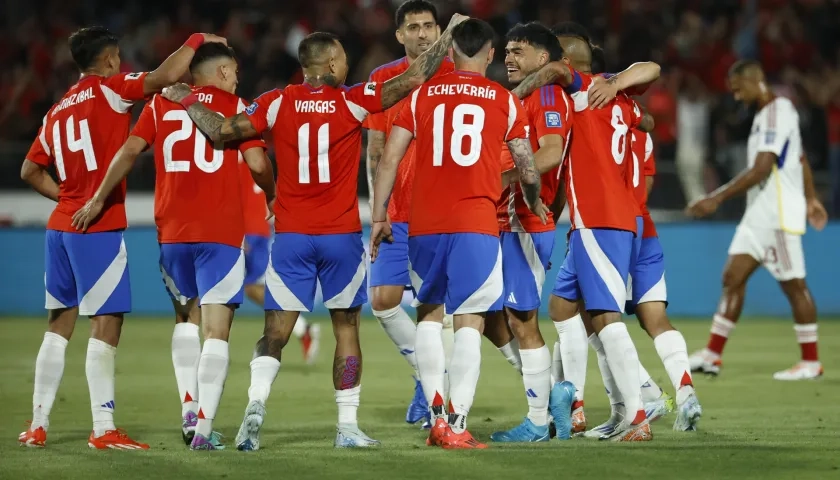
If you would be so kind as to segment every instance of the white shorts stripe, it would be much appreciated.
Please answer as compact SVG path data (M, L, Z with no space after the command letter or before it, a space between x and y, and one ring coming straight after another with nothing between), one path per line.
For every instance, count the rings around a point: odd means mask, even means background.
M518 237L526 260L534 277L536 288L538 295L542 292L542 288L544 284L546 274L535 245L532 234L528 233L517 233Z
M226 275L201 298L200 302L202 305L207 304L218 304L222 305L230 303L230 300L243 288L245 273L245 264L244 251L240 249L240 254L235 264Z
M474 313L485 313L503 294L504 290L504 286L502 270L502 255L501 246L499 243L498 248L496 261L492 270L483 284L474 292L452 313L456 315Z
M166 271L163 265L160 265L160 269L165 286L169 292L180 305L185 306L190 299L183 295L180 292L171 276Z
M664 272L661 277L653 287L642 295L637 304L652 302L663 302L667 301L667 294L665 278Z
M90 290L85 294L80 303L79 308L79 314L88 316L95 315L107 301L118 285L127 267L127 254L124 240L121 240L120 248L116 256Z
M611 294L614 298L619 309L623 310L625 305L627 291L625 281L621 275L603 251L597 241L592 230L588 229L580 229L580 237L587 255L599 275L606 285Z
M68 308L63 303L53 296L50 293L46 288L46 272L44 276L46 299L45 304L45 308L49 310Z
M282 310L287 311L299 311L297 312L309 311L283 281L273 267L272 259L270 254L265 279L265 284L266 288Z
M360 262L354 275L349 283L343 290L333 297L325 301L324 304L328 309L345 309L351 306L365 279L366 271L366 253L363 251Z

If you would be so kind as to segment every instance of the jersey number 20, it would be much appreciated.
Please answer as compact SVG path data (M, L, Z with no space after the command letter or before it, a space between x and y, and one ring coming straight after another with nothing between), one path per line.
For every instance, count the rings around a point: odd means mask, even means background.
M453 109L452 116L452 133L450 139L450 156L457 165L467 167L475 164L479 160L482 143L482 131L485 120L485 112L481 107L471 104L460 104ZM441 104L436 107L433 113L433 166L443 166L444 141L445 104ZM470 138L470 149L465 155L463 151L463 144L465 136ZM467 115L472 116L472 123L465 123Z
M200 170L207 173L213 173L221 168L224 158L224 149L214 147L211 160L205 160L207 140L204 135L196 131L196 127L186 111L182 110L172 110L165 113L163 117L163 121L181 121L181 128L171 133L164 139L163 146L164 167L166 172L188 172L190 168L190 160L173 160L173 146L178 142L194 137L193 156L193 161Z

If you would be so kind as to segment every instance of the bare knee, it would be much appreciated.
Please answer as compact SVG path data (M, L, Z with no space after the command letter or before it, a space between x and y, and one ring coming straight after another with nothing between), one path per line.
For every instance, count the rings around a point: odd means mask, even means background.
M549 302L549 314L551 319L556 322L559 321L565 321L575 316L578 312L578 307L577 303L554 295L551 295Z
M386 311L394 308L400 305L405 287L388 285L384 285L371 288L371 308L375 311Z
M56 309L50 310L48 314L48 326L47 331L54 334L61 336L69 341L74 330L76 320L78 316L78 307L71 307L73 308Z
M536 311L524 312L512 310L508 310L509 325L514 335L519 342L520 348L525 349L534 349L542 347L545 343L539 329Z
M103 315L91 317L91 338L105 342L114 347L118 345L121 333L121 329L123 322L123 314L116 314L114 315Z
M288 342L300 312L292 312L273 310L265 312L265 324L262 337L257 342L255 349L255 356L270 356L280 360L282 351Z
M636 305L636 315L642 328L646 331L651 338L655 338L659 335L668 331L675 330L668 319L666 311L666 306L664 302L648 302Z
M205 305L201 308L203 312L203 318L201 324L203 335L205 339L218 339L228 341L231 326L234 314L234 310L232 306L226 305Z
M487 312L485 319L485 327L482 334L495 345L498 349L508 344L513 340L514 336L502 311Z
M335 337L337 341L341 341L351 339L358 338L360 315L360 307L348 309L332 309L330 312Z

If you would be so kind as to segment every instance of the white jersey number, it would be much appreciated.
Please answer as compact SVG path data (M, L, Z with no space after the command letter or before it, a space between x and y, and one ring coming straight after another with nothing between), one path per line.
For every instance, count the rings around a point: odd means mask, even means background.
M450 140L450 155L457 165L467 167L475 164L479 159L482 143L481 133L484 125L485 113L481 107L471 104L460 104L452 111L452 134ZM445 105L441 104L436 107L433 113L433 166L443 166L444 138ZM465 136L470 138L470 148L468 153L463 154L463 144ZM472 123L465 123L467 114L472 116Z
M207 139L202 133L198 132L193 122L185 110L172 110L165 113L163 117L163 121L181 121L181 127L167 136L164 140L163 145L164 167L166 172L189 172L191 160L173 160L173 148L176 143L194 138L193 161L198 168L204 172L211 173L218 171L221 167L224 159L224 150L221 144L215 146L210 160L205 159L206 153Z
M637 135L631 132L631 152L633 160L633 186L636 187L639 185L640 179L640 162L638 157L635 152L635 149L632 148L632 144L634 144L637 140Z
M87 119L83 119L78 122L79 130L79 137L76 139L76 123L72 114L66 121L65 126L67 145L68 150L73 154L82 150L87 171L94 171L98 169L93 148ZM53 126L52 131L54 155L56 168L60 181L66 180L66 175L61 140L60 122L58 120Z
M624 121L622 111L619 105L615 105L612 107L611 124L614 130L611 141L611 150L615 163L619 165L623 163L626 152L626 136L628 131L628 127Z
M329 152L329 124L325 123L318 128L317 137L317 151L318 183L330 183ZM306 123L301 125L298 131L299 171L299 183L304 184L310 183L310 124Z

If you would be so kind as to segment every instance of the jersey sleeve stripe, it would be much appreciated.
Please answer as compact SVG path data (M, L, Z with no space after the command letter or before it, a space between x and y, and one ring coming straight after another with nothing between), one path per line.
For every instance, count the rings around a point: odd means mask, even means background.
M565 108L565 119L567 123L568 123L570 112L570 110L567 96L565 92L561 93L561 97L563 100Z
M790 143L789 137L785 142L777 159L777 168L783 168L785 163L788 150Z
M281 95L270 103L266 114L267 126L268 130L272 130L277 118L282 101L283 96Z
M105 98L110 107L117 113L127 113L133 105L133 103L124 99L113 90L103 84L99 84L100 90L102 91Z
M572 82L569 86L565 87L566 91L570 93L575 93L580 91L582 87L583 80L579 73L573 70L573 77Z
M652 137L650 133L646 133L645 148L645 157L644 162L647 162L651 157L652 152L653 154L653 144Z
M416 107L417 101L420 91L419 87L413 93L411 99L412 125L413 123L414 129L413 133L416 138L417 133L416 118Z
M340 92L342 93L342 97L351 113L360 123L368 116L369 112L359 105L351 101L346 98L345 92Z
M508 107L509 108L508 117L508 126L505 134L505 138L507 138L515 122L517 113L515 101L512 94L510 93L508 94L509 98Z
M46 132L47 116L45 115L43 119L42 127L38 137L40 143L46 154L51 156L51 151L46 138Z

